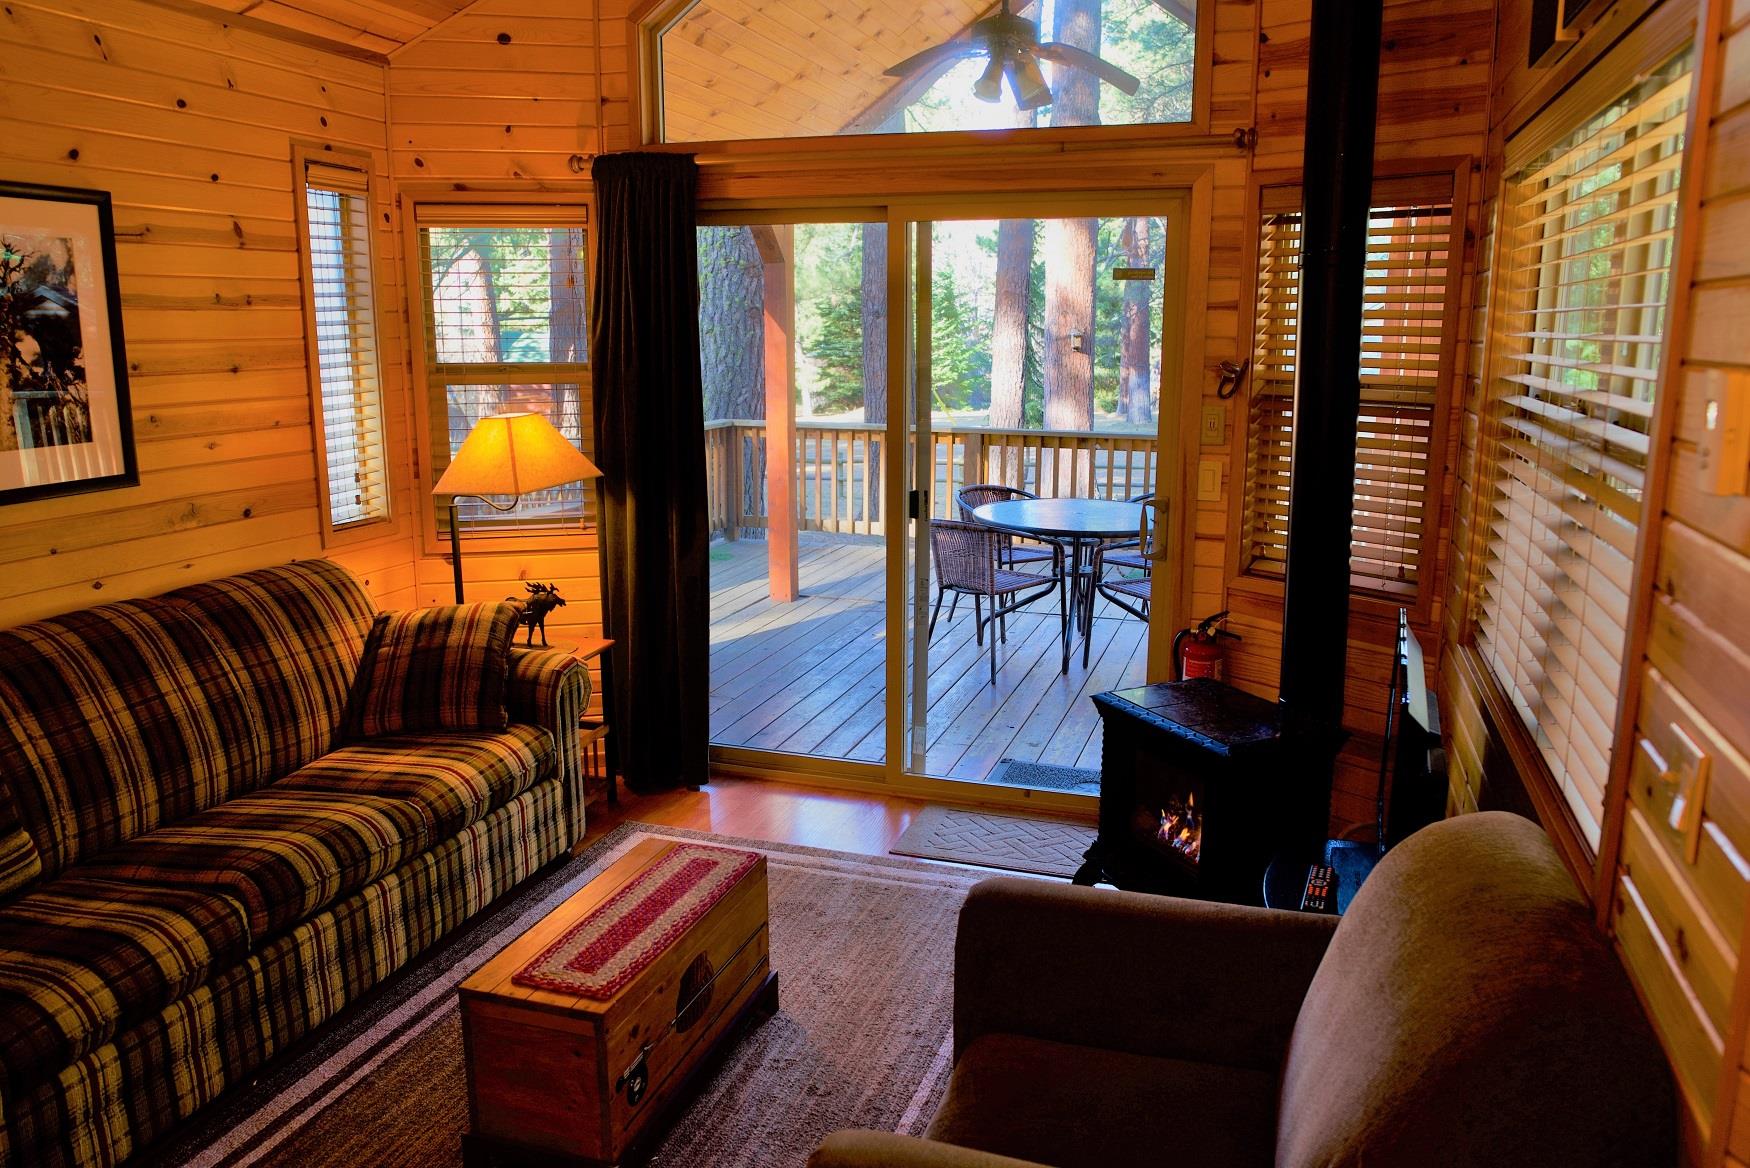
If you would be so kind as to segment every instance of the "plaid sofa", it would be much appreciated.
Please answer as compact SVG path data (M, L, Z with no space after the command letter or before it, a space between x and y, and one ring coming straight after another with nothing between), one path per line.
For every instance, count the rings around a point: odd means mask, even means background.
M0 631L0 1167L120 1164L581 838L585 802L575 726L589 695L588 673L566 652L513 649L507 730L343 740L350 692L375 611L359 581L329 561L302 561Z

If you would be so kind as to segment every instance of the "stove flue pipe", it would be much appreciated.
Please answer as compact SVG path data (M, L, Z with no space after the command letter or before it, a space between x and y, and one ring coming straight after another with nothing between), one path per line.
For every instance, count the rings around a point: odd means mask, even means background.
M1303 743L1305 806L1299 817L1307 842L1323 842L1327 828L1336 754L1342 740L1350 568L1366 242L1371 195L1382 25L1382 0L1313 0L1311 15L1308 97L1303 169L1302 257L1280 692L1287 729Z

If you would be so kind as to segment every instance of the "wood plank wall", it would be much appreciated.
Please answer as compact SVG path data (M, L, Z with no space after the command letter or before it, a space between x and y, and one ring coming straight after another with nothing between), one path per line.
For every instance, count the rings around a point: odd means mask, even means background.
M1644 659L1634 739L1617 747L1628 751L1644 740L1672 763L1678 758L1678 732L1687 735L1712 758L1704 808L1707 832L1694 862L1673 839L1656 802L1659 782L1637 752L1619 828L1624 837L1613 875L1613 914L1621 947L1676 1066L1691 1123L1690 1142L1704 1164L1750 1165L1750 983L1739 966L1747 929L1745 872L1723 861L1720 840L1750 858L1750 612L1750 496L1709 494L1701 488L1697 453L1707 400L1717 395L1715 376L1750 376L1750 347L1744 340L1744 322L1750 318L1750 138L1750 2L1720 0L1702 39L1718 38L1714 54L1697 49L1696 147L1705 152L1684 183L1700 185L1695 205L1687 206L1681 246L1694 254L1692 280L1672 292L1684 311L1673 316L1680 368L1665 392L1675 395L1675 426L1664 455L1664 513ZM1637 951L1637 914L1655 945Z
M1488 137L1489 79L1494 37L1493 0L1387 0L1383 38L1376 157L1381 166L1422 161L1468 160L1479 177ZM1378 766L1396 637L1396 616L1390 605L1357 603L1351 607L1345 721L1352 737L1340 758L1330 826L1338 834L1369 835L1375 818ZM1277 176L1300 172L1304 145L1310 6L1309 0L1264 0L1256 77L1258 142L1252 168ZM1282 588L1238 575L1238 508L1219 528L1229 574L1225 603L1196 611L1231 608L1230 628L1245 639L1229 656L1235 684L1274 698L1280 666ZM1429 515L1437 517L1436 538L1427 542L1434 558L1424 563L1424 589L1432 604L1414 625L1429 662L1438 660L1452 517L1462 389L1462 371L1455 369L1448 388L1447 443L1435 466L1440 470L1440 495L1430 500ZM1476 285L1480 211L1474 198L1454 238L1463 247L1461 301L1468 305ZM1245 459L1245 419L1230 415L1229 473L1242 473ZM1469 312L1461 314L1459 352L1467 348L1471 323ZM1255 248L1255 225L1247 224L1246 247Z
M285 560L323 555L294 211L293 139L368 152L376 163L380 301L391 434L404 433L406 397L401 365L399 248L390 213L384 68L133 0L11 0L0 12L0 170L8 179L112 191L140 486L15 505L0 511L0 567L7 579L0 626ZM406 604L413 597L405 448L391 467L397 521L336 556L368 579L379 604Z
M127 222L159 221L151 240L122 249L132 345L163 347L136 378L147 481L139 490L33 505L0 523L7 560L31 562L41 581L19 618L290 557L319 553L292 231L287 139L305 137L373 150L395 221L379 234L379 292L385 308L405 302L404 222L414 199L440 197L444 190L587 191L587 156L633 145L633 55L627 0L480 0L394 52L386 69L127 0L15 4L16 40L33 46L0 67L23 83L0 97L12 133L0 149L29 179L114 188ZM1236 681L1255 692L1274 694L1280 635L1279 600L1233 588L1236 533L1229 499L1244 463L1244 417L1214 396L1220 362L1248 356L1256 224L1245 209L1254 170L1298 170L1304 122L1309 0L1215 0L1209 129L1220 135L1257 126L1257 155L1216 147L1172 151L1171 164L1209 167L1214 207L1207 267L1200 401L1225 412L1225 441L1195 451L1222 466L1222 497L1196 503L1190 610L1198 615L1230 606L1247 641L1233 660ZM1379 153L1383 158L1481 156L1491 31L1488 0L1395 0L1389 5ZM439 603L449 599L448 562L422 527L425 502L406 313L384 310L385 370L398 430L394 534L341 556L370 574L384 604ZM519 593L524 579L555 579L572 602L553 623L562 637L596 636L600 623L593 541L528 541L466 558L468 595L483 599ZM1353 625L1348 723L1358 732L1346 760L1333 827L1345 831L1371 823L1375 758L1390 661L1391 620L1363 615ZM983 168L969 178L983 189L1026 186L1146 185L1164 170L1161 150L1112 148L1089 154L1016 157L1008 172ZM812 167L804 146L768 167L742 167L738 190L753 194L846 193L835 163ZM112 556L58 549L51 565L42 539L68 517L111 513L132 532L121 574ZM64 158L79 137L132 150L133 160L102 174ZM209 297L257 293L248 312L189 307L148 312L145 296ZM66 134L34 117L49 90L55 99ZM207 182L212 148L241 160ZM199 100L178 111L173 102L186 77ZM229 247L232 218L245 233L243 248Z
M1653 451L1664 498L1647 620L1630 637L1646 649L1631 663L1634 734L1615 745L1625 779L1607 793L1602 872L1578 873L1588 891L1606 902L1601 913L1672 1061L1682 1103L1684 1164L1750 1165L1750 974L1740 963L1750 925L1750 706L1750 625L1741 599L1750 588L1750 497L1709 495L1698 486L1697 447L1713 374L1750 372L1742 325L1750 305L1750 68L1750 2L1722 0L1683 7L1707 22L1698 34L1690 152L1671 311L1675 374L1661 389L1675 415L1667 442ZM1485 684L1462 654L1453 652L1442 664L1454 811L1513 799L1522 782L1507 746L1512 711L1492 708ZM1498 187L1504 137L1530 119L1556 84L1582 86L1596 58L1637 21L1662 17L1682 1L1631 3L1618 0L1572 51L1575 67L1553 80L1506 51L1494 85L1496 114L1486 191ZM1477 450L1486 392L1481 380L1487 308L1478 294L1465 399L1452 603L1446 619L1448 644L1458 645L1466 634L1466 582L1480 555L1480 535L1465 522L1475 494L1486 488ZM1665 816L1669 789L1639 745L1647 742L1671 764L1679 758L1679 731L1709 755L1710 775L1694 859ZM1502 44L1522 44L1529 5L1513 0L1502 9Z
M480 0L391 55L387 81L392 172L402 193L400 213L408 217L418 201L443 202L447 190L588 193L588 160L597 153L630 147L628 88L630 83L625 0L605 0L599 7L588 0ZM464 550L464 592L472 601L522 596L526 581L555 582L568 603L548 619L549 640L578 641L602 635L597 543L593 532L495 541L494 551ZM453 597L450 561L427 535L416 534L411 548L416 582L413 599L419 605L449 603ZM587 385L582 405L586 432L594 426ZM410 315L416 345L421 343L417 315ZM424 443L424 432L414 426L415 443ZM416 447L417 466L430 464Z

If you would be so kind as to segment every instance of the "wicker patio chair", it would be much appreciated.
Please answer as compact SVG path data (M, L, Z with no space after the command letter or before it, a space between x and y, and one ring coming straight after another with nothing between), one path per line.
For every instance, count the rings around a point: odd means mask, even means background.
M930 523L930 538L935 560L937 591L929 627L932 638L945 592L969 595L973 598L977 644L983 646L986 625L997 625L991 631L989 651L991 683L996 681L998 641L1006 639L1005 616L1057 590L1059 598L1060 635L1063 648L1063 672L1068 668L1069 634L1066 581L1061 547L1054 550L1051 575L1013 571L999 566L998 557L1002 533L981 524L939 519Z
M1103 546L1095 550L1094 569L1095 589L1100 596L1132 615L1146 621L1152 597L1152 574L1107 578L1104 573L1108 567L1128 566L1139 563L1147 574L1149 564L1138 541Z
M1108 546L1108 554L1105 559L1105 566L1115 568L1149 572L1152 562L1138 545L1138 541L1122 541ZM1127 502L1145 504L1151 501L1155 496L1151 493L1145 493L1131 497Z
M975 484L961 487L957 493L962 521L975 522L973 510L988 503L1018 499L1037 499L1037 495L1022 489L999 484ZM1005 532L1002 536L1000 566L1011 569L1025 563L1042 563L1052 561L1055 556L1061 556L1061 546L1054 553L1053 544L1019 540Z

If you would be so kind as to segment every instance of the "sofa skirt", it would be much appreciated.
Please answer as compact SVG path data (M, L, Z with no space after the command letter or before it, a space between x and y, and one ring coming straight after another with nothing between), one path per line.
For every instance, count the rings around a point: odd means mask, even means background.
M301 1038L489 904L566 851L571 839L561 783L551 779L532 788L471 826L289 932L117 1039L84 1057L21 1100L7 1100L0 1116L0 1167L107 1168L127 1160Z

